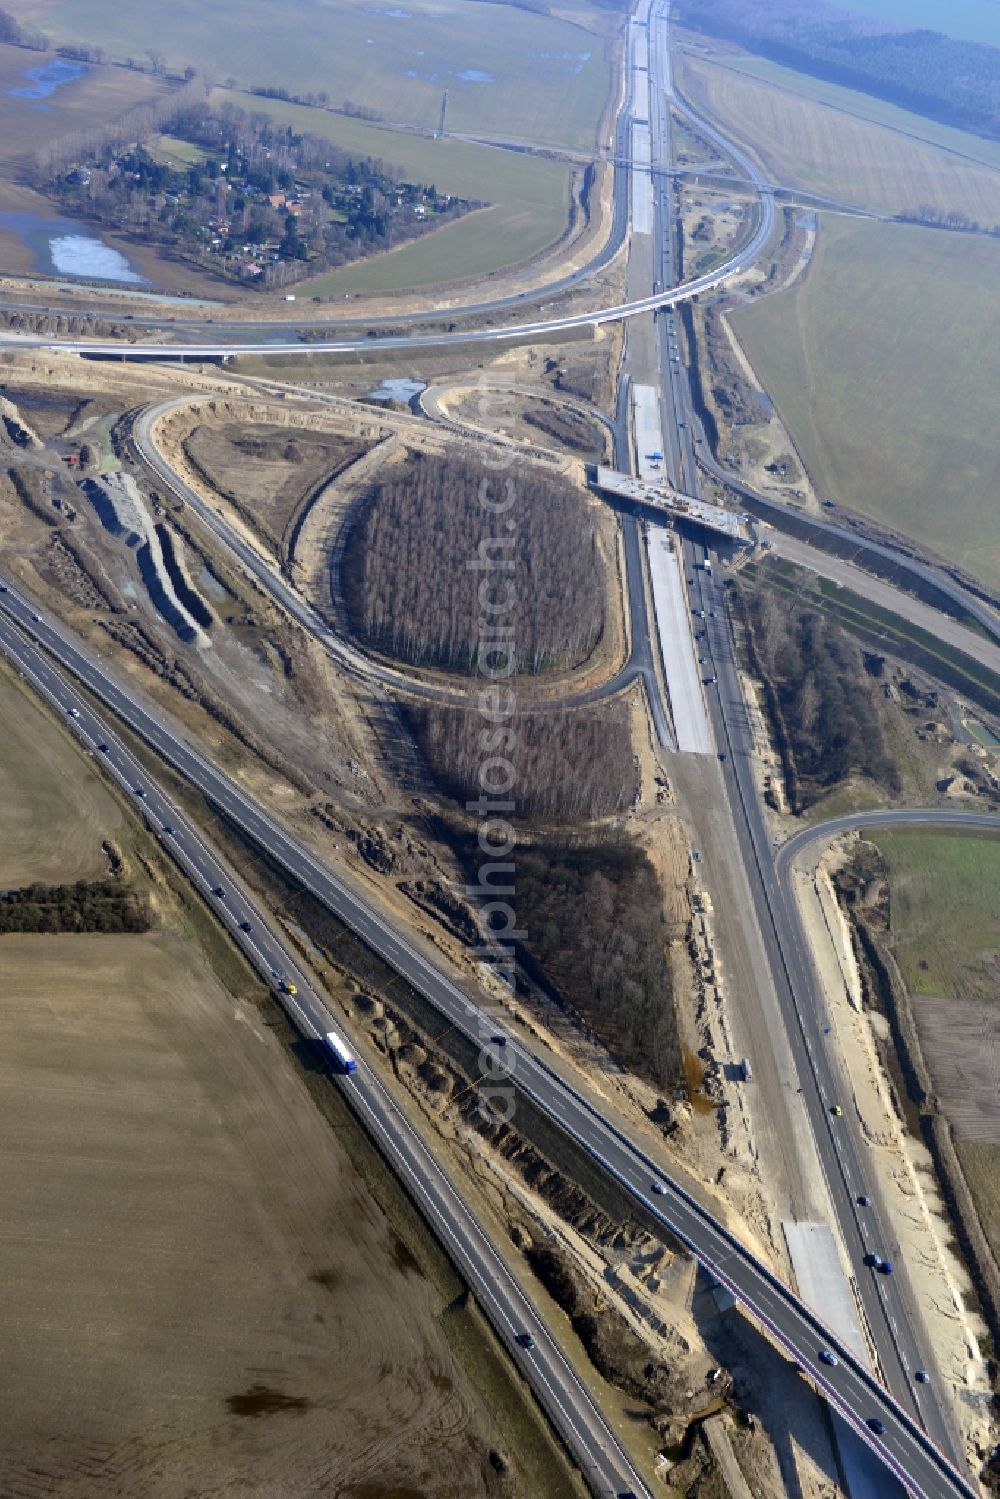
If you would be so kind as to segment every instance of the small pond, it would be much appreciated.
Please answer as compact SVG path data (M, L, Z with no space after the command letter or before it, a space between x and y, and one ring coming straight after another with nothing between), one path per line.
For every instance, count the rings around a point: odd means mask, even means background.
M22 76L28 80L27 84L2 91L6 96L33 101L48 99L58 88L77 79L87 72L86 65L61 58L55 58L43 64L24 70Z
M58 274L86 280L100 280L131 284L141 284L146 280L130 264L126 257L96 236L85 226L71 219L59 218L48 219L32 212L0 212L0 230L15 234L33 253L35 270L49 274Z

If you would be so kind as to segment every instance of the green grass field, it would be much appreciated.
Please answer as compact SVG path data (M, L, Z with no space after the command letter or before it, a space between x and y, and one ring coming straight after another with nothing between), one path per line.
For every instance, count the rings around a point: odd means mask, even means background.
M943 212L958 210L987 227L1000 221L1000 148L963 132L952 131L849 90L832 88L802 75L750 58L732 58L734 66L685 57L679 71L682 88L694 104L715 117L724 129L753 149L770 175L781 184L893 214L930 205Z
M389 121L436 126L444 88L448 91L450 128L581 147L591 146L610 83L603 42L609 22L606 12L579 7L570 21L477 0L405 0L405 5L354 0L298 0L294 15L267 0L175 0L166 16L158 0L15 0L15 11L61 41L70 39L103 45L115 60L131 55L144 60L148 48L160 49L170 67L207 66L216 79L246 86L280 86L295 95L325 91L336 106L349 98L377 111Z
M1000 381L1000 241L915 228L824 217L813 262L806 276L789 291L736 311L731 320L762 382L774 400L819 490L904 532L992 584L1000 584L1000 451L997 447L995 393Z
M554 242L566 228L569 205L569 170L559 162L446 138L441 140L387 128L324 111L222 91L216 97L244 109L258 109L330 140L346 150L393 164L405 179L436 185L439 191L472 200L486 200L492 205L394 251L329 273L303 284L300 293L330 296L357 291L385 291L483 275L534 255Z
M996 998L997 964L1000 959L1000 913L997 906L997 891L1000 887L1000 839L987 834L935 832L917 829L869 834L888 863L890 886L890 929L894 953L909 992L955 998Z
M955 1135L956 1149L983 1228L996 1254L1000 1254L1000 1150L993 1135L996 1076L989 1063L990 1002L995 1002L1000 961L1000 920L995 893L1000 886L1000 838L970 833L948 833L915 829L869 834L887 861L890 887L890 927L893 949L908 991L915 997L912 1007L926 1061Z
M163 134L155 137L147 143L147 152L158 162L173 169L182 170L191 165L207 160L208 152L192 143L167 134Z

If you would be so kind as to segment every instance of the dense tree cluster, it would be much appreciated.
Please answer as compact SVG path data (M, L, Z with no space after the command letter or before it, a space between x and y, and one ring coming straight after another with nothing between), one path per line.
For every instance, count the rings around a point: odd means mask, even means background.
M833 82L862 90L938 120L990 136L1000 136L1000 50L989 45L954 39L932 30L890 27L816 0L772 0L765 6L754 0L681 0L678 17L685 26L729 39L778 62Z
M859 649L835 622L811 610L795 607L763 590L744 593L756 664L765 682L789 774L789 795L797 812L824 791L853 773L866 775L891 791L899 790L899 771L888 753L872 690Z
M499 753L511 763L514 784L506 795L515 805L513 817L559 823L577 823L619 814L634 804L638 791L638 767L631 743L628 709L624 703L612 703L599 708L519 713L504 726L505 737L498 743L497 729L474 710L427 704L407 707L407 717L425 759L442 787L462 804L482 795L481 768L488 757Z
M92 932L115 933L139 933L148 931L152 923L149 903L145 895L130 889L114 878L95 881L80 880L72 884L50 885L38 882L0 894L0 933L75 933Z
M526 956L538 964L549 983L593 1028L627 1065L669 1090L679 1085L681 1065L661 895L655 871L643 851L632 842L617 839L599 843L530 846L516 850L516 906L519 923L527 929Z
M604 625L604 580L593 519L583 496L569 480L520 465L499 474L470 456L411 455L406 464L385 473L372 488L344 552L344 590L354 630L372 645L411 663L466 673L477 671L482 643L490 630L503 629L514 671L534 673L575 665L592 653Z
M45 187L69 207L116 228L139 232L147 239L173 245L242 280L261 278L260 284L287 284L289 264L301 274L339 265L413 237L468 210L467 202L438 195L435 187L401 182L391 168L371 159L354 157L318 136L300 133L263 115L251 115L226 104L219 109L191 94L168 118L156 117L158 127L199 148L204 156L184 166L160 160L142 143L150 135L137 132L122 142L117 136L70 150L67 142L48 148L37 164Z

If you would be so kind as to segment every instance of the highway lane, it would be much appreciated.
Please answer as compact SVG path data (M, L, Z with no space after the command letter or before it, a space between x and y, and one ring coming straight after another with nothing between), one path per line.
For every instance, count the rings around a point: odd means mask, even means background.
M961 1448L933 1389L916 1383L913 1372L929 1363L921 1351L923 1330L904 1272L892 1277L875 1276L863 1262L882 1226L876 1215L860 1211L858 1195L877 1196L865 1183L862 1143L849 1117L835 1118L831 1111L846 1088L838 1060L832 1053L817 1009L820 987L799 917L776 876L771 838L756 782L750 721L743 700L727 598L717 581L698 566L708 554L704 548L688 541L685 548L692 580L692 605L705 611L706 651L711 660L710 710L739 847L774 981L774 986L825 1178L851 1261L864 1315L886 1379L903 1408L920 1419L942 1449L961 1458ZM682 365L675 363L669 338L661 342L662 380L675 431L680 480L689 493L699 492L690 388ZM658 6L653 19L660 33L650 61L670 58L665 15ZM751 160L710 128L709 133L756 182L760 175ZM666 129L660 141L664 153L670 148ZM663 221L660 232L665 240L670 228Z
M678 1238L805 1370L891 1470L923 1499L972 1495L976 1492L897 1402L790 1290L704 1207L662 1173L657 1165L542 1059L498 1025L443 970L221 772L156 710L150 710L68 631L9 588L0 595L0 640L8 650L21 633L31 636L250 837L424 995L448 1021L481 1046L485 1032L506 1034L504 1053L514 1083L622 1186L645 1216ZM830 1369L818 1361L819 1348L836 1349L840 1364ZM873 1417L885 1425L884 1435L876 1435L865 1422Z
M766 236L763 221L745 247L719 268L669 291L580 313L569 313L547 319L460 331L356 338L315 339L305 344L299 339L241 343L225 337L196 342L135 342L51 338L43 335L4 333L0 345L15 348L35 348L119 359L208 360L244 355L294 354L300 356L457 346L524 339L537 341L575 329L595 328L689 300L715 288L750 265L756 257Z
M593 1493L603 1498L627 1492L650 1499L650 1492L539 1314L376 1073L361 1059L354 1074L336 1074L336 1081L365 1129L405 1184L583 1472ZM0 630L0 650L56 710L153 831L284 1006L300 1034L320 1047L329 1031L345 1035L342 1023L328 1008L262 910L189 819L57 667L21 633L5 624ZM503 1056L483 1038L491 1066Z

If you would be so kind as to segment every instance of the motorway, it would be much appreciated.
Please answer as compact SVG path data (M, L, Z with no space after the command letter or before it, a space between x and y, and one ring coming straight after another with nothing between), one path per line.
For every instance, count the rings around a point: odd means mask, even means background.
M860 1224L850 1184L862 1174L857 1142L851 1142L853 1162L844 1161L844 1129L833 1132L828 1100L837 1094L832 1074L819 1079L812 1053L813 1038L803 1037L799 1016L814 989L811 963L795 913L785 908L775 880L770 839L753 780L748 735L724 596L704 573L694 573L708 620L709 647L720 690L711 704L717 743L729 745L725 778L759 920L800 1076L814 1080L806 1100L817 1145L840 1222L849 1240L867 1320L887 1378L907 1408L920 1416L944 1450L952 1450L955 1443L932 1393L913 1383L913 1370L926 1364L913 1329L913 1317L895 1285L875 1281L860 1263L868 1247L867 1224ZM693 489L697 483L692 414L678 354L673 314L658 320L665 391L665 444L672 476L680 487ZM669 743L662 701L649 652L649 625L641 579L638 530L632 521L624 526L633 654L627 673L644 675L659 743ZM671 286L673 257L668 179L661 179L654 201L658 224L659 288ZM654 94L650 116L654 140L669 144L663 99ZM149 432L154 412L141 418L136 435L147 460L153 458ZM285 604L299 618L304 606L290 589ZM210 507L198 504L202 518L219 528ZM326 629L313 618L301 620L316 634ZM176 486L176 478L161 464L160 479ZM649 299L637 298L626 305L638 310L649 306ZM327 631L331 649L351 650ZM264 565L257 556L244 558L257 572ZM696 562L705 554L689 545L689 560ZM275 591L275 575L268 570L267 586ZM658 290L657 304L671 295ZM665 38L658 55L667 56Z
M509 1035L503 1051L515 1086L569 1134L627 1192L644 1217L685 1244L701 1263L808 1373L844 1417L912 1491L926 1499L977 1493L920 1428L858 1360L788 1288L706 1209L662 1173L656 1163L531 1050ZM244 832L324 904L477 1045L483 1042L483 1011L454 980L228 778L157 710L151 710L96 657L54 620L39 613L12 588L0 595L0 648L16 659L25 660L24 636L30 636ZM835 1369L820 1363L817 1352L824 1347L836 1350L840 1361ZM877 1438L865 1423L875 1416L885 1424L885 1435Z
M601 1498L628 1493L650 1499L651 1493L534 1306L374 1070L359 1058L356 1072L331 1074L365 1129L406 1186L581 1469L592 1492ZM49 702L119 788L212 909L238 947L280 999L298 1031L324 1054L323 1039L332 1030L343 1036L343 1029L264 913L195 826L53 662L5 618L0 628L0 650L39 694ZM25 611L11 591L0 599L13 615ZM486 1035L481 1038L490 1066L499 1060ZM285 984L297 988L294 996L282 989Z
M765 193L763 201L771 206L771 215L764 215L750 240L727 263L670 291L589 311L474 330L381 336L375 343L369 338L316 339L304 344L300 339L239 343L230 338L199 342L146 342L130 344L115 341L54 339L46 336L4 333L0 345L29 349L34 348L118 359L189 360L227 359L236 355L335 354L466 345L517 340L538 341L576 329L593 328L682 303L716 288L752 264L769 233L774 203Z
M711 662L710 713L738 844L774 982L774 988L826 1182L848 1254L867 1327L886 1381L904 1409L921 1422L941 1449L961 1460L958 1443L932 1387L916 1383L913 1372L929 1362L921 1350L924 1333L904 1271L891 1278L874 1276L863 1260L883 1231L889 1218L864 1168L865 1148L850 1117L834 1118L832 1108L846 1093L846 1081L824 1031L814 964L797 910L775 868L773 844L756 781L752 734L741 687L726 590L699 566L708 555L704 547L688 542L685 547L692 590L691 606L705 611L705 650ZM661 385L665 410L664 452L669 455L674 483L688 493L699 493L693 403L684 368L677 359L673 317L660 320ZM673 252L669 184L664 180L656 197L657 234L663 275L668 274ZM761 180L755 165L702 121L699 127L728 151L756 185ZM651 20L660 30L658 43L650 48L650 61L670 58L664 10L657 5ZM652 150L669 153L669 122L664 105ZM871 1197L873 1208L865 1210L856 1202L859 1195Z
M977 1492L941 1453L954 1445L935 1400L912 1384L912 1370L924 1366L897 1279L877 1284L864 1272L857 1279L869 1325L899 1404L786 1287L699 1204L658 1172L652 1161L529 1050L510 1040L505 1050L519 1088L580 1142L629 1193L643 1212L688 1245L702 1263L801 1364L842 1414L910 1490L927 1498ZM791 1042L809 1093L807 1103L837 1212L854 1258L865 1241L852 1196L864 1178L851 1127L834 1129L828 1107L838 1085L835 1058L827 1057L812 1008L815 986L805 941L775 871L773 853L754 784L745 720L724 596L709 576L695 571L700 602L713 622L708 633L719 688L709 704L718 744L729 746L724 778ZM14 623L31 634L126 722L412 983L455 1025L479 1041L481 1014L457 985L245 795L163 719L150 711L53 621L36 617L30 606L11 592L0 597L0 645L12 652L25 649ZM774 203L752 168L725 142L725 149L761 187L761 212L756 230L742 250L709 275L668 291L669 264L654 294L594 312L471 333L379 339L379 349L537 336L675 306L751 264L771 230ZM673 316L659 319L667 390L674 391L674 470L692 488L696 468L680 366L670 353ZM129 346L73 343L34 338L16 340L17 344L130 357L216 357L239 351L231 344ZM285 345L296 353L372 349L368 340ZM841 1361L834 1370L817 1362L819 1347L835 1348ZM884 1421L885 1435L877 1438L864 1423L871 1416ZM666 215L667 189L653 196L658 215ZM290 612L300 618L301 602L289 591ZM283 346L268 342L256 351L274 353ZM932 1441L910 1414L926 1422Z

